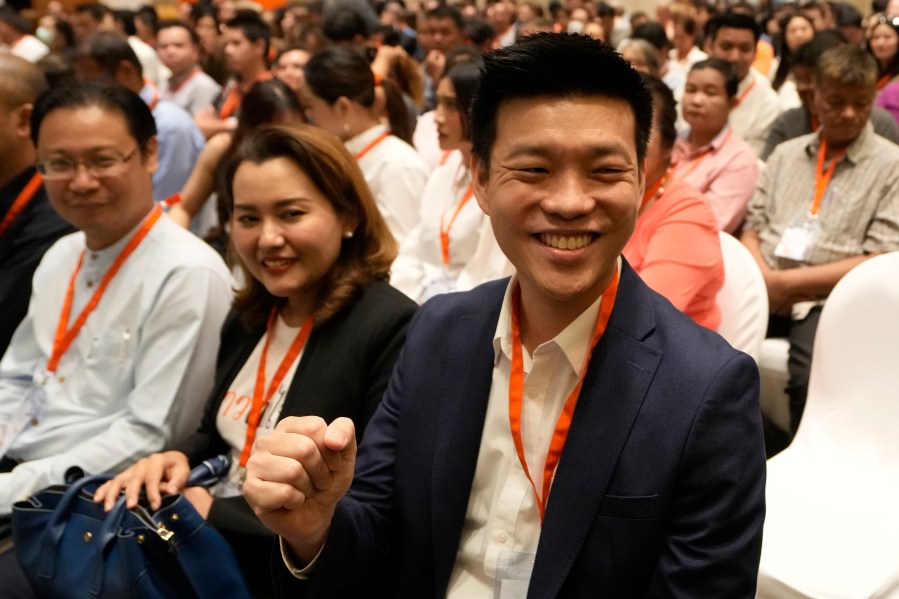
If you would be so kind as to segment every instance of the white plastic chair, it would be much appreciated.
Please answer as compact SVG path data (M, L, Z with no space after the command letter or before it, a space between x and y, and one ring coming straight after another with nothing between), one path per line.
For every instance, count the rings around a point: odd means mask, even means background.
M791 431L791 416L789 404L789 397L785 390L789 377L788 369L789 347L789 341L785 338L766 338L761 344L761 350L757 360L760 376L760 403L762 413L773 423L786 432Z
M716 331L734 347L758 359L767 328L768 318L768 301L765 282L758 266L752 255L737 239L726 233L719 232L721 247L724 263L725 279L724 284L717 296L717 301L721 311L721 323Z
M824 307L817 331L807 402L797 434L791 445L768 462L767 510L757 598L764 599L882 599L899 597L899 359L899 251L871 259L855 268L836 286Z

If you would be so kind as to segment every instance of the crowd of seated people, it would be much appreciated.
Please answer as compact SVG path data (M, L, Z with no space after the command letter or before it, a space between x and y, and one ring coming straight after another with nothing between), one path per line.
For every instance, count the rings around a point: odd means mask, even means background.
M818 318L831 290L851 268L876 254L899 250L899 7L876 0L868 17L840 2L779 3L764 10L741 1L726 9L702 0L677 0L651 15L627 12L601 0L538 3L504 0L489 3L428 1L411 11L402 0L372 1L332 3L204 2L116 11L100 2L48 3L44 9L0 7L0 525L17 500L83 472L117 474L96 496L108 509L121 492L133 506L143 488L152 507L167 493L183 492L201 515L230 541L255 596L275 596L268 556L279 528L261 522L241 492L252 451L284 418L315 415L329 424L344 416L355 422L353 438L360 443L400 358L408 326L436 296L466 291L512 276L513 287L532 255L550 247L557 255L546 267L574 277L563 256L604 242L619 206L581 228L577 206L557 206L554 197L593 198L592 186L558 182L581 167L578 156L558 166L537 107L515 124L550 144L522 143L502 161L476 144L506 126L501 107L526 108L514 94L477 130L479 88L490 57L540 39L597 40L636 71L655 112L637 145L641 196L628 208L633 230L621 243L616 277L632 271L694 323L715 332L722 318L717 296L727 278L719 234L734 235L752 254L765 281L770 307L768 335L789 339L790 437L803 416ZM190 467L218 453L232 456L231 471L210 491L183 488ZM559 70L591 81L569 93L547 87L539 97L610 95L589 86L602 76L573 61ZM29 591L10 551L0 555L0 584ZM526 213L528 191L538 190L542 208L573 224L555 227ZM619 164L592 172L590 181L631 185ZM525 342L524 379L550 359ZM489 199L521 196L517 211ZM528 230L523 240L507 232L510 222ZM567 291L562 277L549 285L561 298ZM579 109L559 102L559 119ZM506 339L496 336L497 366ZM558 412L529 418L556 422Z

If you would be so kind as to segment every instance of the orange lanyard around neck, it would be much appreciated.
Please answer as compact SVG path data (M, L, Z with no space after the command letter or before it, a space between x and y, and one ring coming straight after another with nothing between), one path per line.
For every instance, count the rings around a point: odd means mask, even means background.
M384 132L375 139L365 147L354 157L357 162L360 160L368 153L385 139L390 136L390 132Z
M690 161L690 164L686 171L676 177L674 182L679 182L684 180L699 167L702 162L715 150L710 142L701 152ZM729 129L728 130L721 142L720 146L726 144L733 130ZM672 170L676 170L675 166Z
M458 204L448 223L444 223L447 211L442 212L440 223L440 238L442 257L442 261L444 265L449 265L450 261L449 242L450 244L450 231L456 219L463 208L473 195L473 184L469 183L468 188Z
M313 319L311 315L306 319L279 365L266 391L265 388L266 377L265 370L268 350L273 333L278 312L277 308L273 308L268 319L265 336L257 372L257 376L253 394L251 411L248 417L245 441L240 457L240 466L245 467L250 456L263 411L265 407L281 384L286 374L304 346L311 332L313 325Z
M152 93L151 100L147 104L151 111L155 109L160 100L160 94L158 88L148 79L144 79L144 84L149 87Z
M235 86L230 91L228 95L225 99L219 111L219 118L223 120L233 115L241 103L241 94L237 86Z
M846 150L839 151L832 158L829 166L825 172L824 167L826 152L826 143L822 136L820 143L817 160L815 193L812 206L809 213L813 216L816 216L818 212L823 198L830 181L833 175L838 162Z
M525 474L536 496L541 523L544 518L546 506L553 476L560 459L570 427L574 411L594 349L606 330L617 296L619 274L617 267L602 295L600 307L590 347L583 364L578 382L567 399L556 423L544 466L543 475L542 493L538 493L536 486L530 474L524 451L521 429L524 379L522 345L520 335L520 286L515 287L512 297L512 360L509 387L509 413L511 433L518 457Z
M26 185L20 192L15 199L4 217L0 223L0 238L3 237L17 217L29 203L40 187L43 181L40 173L35 173Z
M71 276L55 334L50 357L47 366L48 372L55 372L61 358L79 333L89 316L100 302L108 286L128 258L143 240L161 216L162 212L161 208L157 205L132 236L104 275L97 288L73 324L71 328L68 327L77 276L83 263L85 253L84 249L79 258L74 271Z
M169 93L174 94L178 92L182 88L201 71L199 66L194 67L190 73L185 76L173 86L169 87Z
M876 84L876 88L878 91L883 89L889 82L892 79L893 75L888 73L881 77Z
M754 87L756 83L754 78L747 87L737 98L734 105L735 107L740 105L750 93Z

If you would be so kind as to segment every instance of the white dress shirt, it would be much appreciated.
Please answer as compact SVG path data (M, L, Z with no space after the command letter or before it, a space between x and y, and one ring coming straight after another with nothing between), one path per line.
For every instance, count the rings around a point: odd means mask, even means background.
M427 178L430 170L412 146L392 135L385 138L358 159L358 164L382 214L397 242L401 244L406 236L418 222L419 205ZM386 126L379 124L346 141L345 145L354 158L380 136L388 130Z
M728 121L732 129L744 140L750 145L757 156L761 155L767 140L768 133L774 121L780 113L782 108L780 99L765 76L750 68L749 73L739 84L737 95L739 102L731 111Z
M440 234L441 220L447 227L471 184L470 170L457 163L445 165L434 170L428 179L420 204L419 223L406 237L391 270L391 284L420 303L437 293L467 290L487 281L511 275L513 268L498 246L488 217L482 211L473 195L468 199L449 229L449 264L444 265Z
M0 441L12 442L6 455L22 462L12 472L0 474L0 514L9 512L12 503L47 485L63 482L66 471L76 465L89 474L116 471L195 432L213 381L220 329L231 302L231 278L222 260L210 247L163 215L124 263L67 351L62 355L55 374L45 372L69 282L86 242L82 232L63 237L47 251L35 274L29 309L0 364ZM75 281L70 328L133 232L110 247L97 251L87 250ZM42 390L44 402L28 403L29 391Z
M511 433L509 417L509 384L512 350L511 321L511 291L518 282L513 277L504 298L494 339L495 365L478 459L455 565L449 584L447 597L451 599L473 599L493 596L497 562L503 552L536 553L541 529L539 510L534 492L520 464ZM522 440L529 471L537 489L542 489L544 464L558 418L568 397L578 382L590 345L601 302L599 298L553 339L538 346L532 356L523 348L524 379L521 426Z

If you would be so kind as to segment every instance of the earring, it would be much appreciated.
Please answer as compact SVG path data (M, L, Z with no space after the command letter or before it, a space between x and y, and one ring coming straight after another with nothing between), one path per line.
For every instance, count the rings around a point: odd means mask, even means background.
M350 130L350 128L349 124L345 123L343 125L343 130L345 134L349 134Z
M343 236L345 239L349 239L353 238L354 234L352 231L348 231L344 233Z

